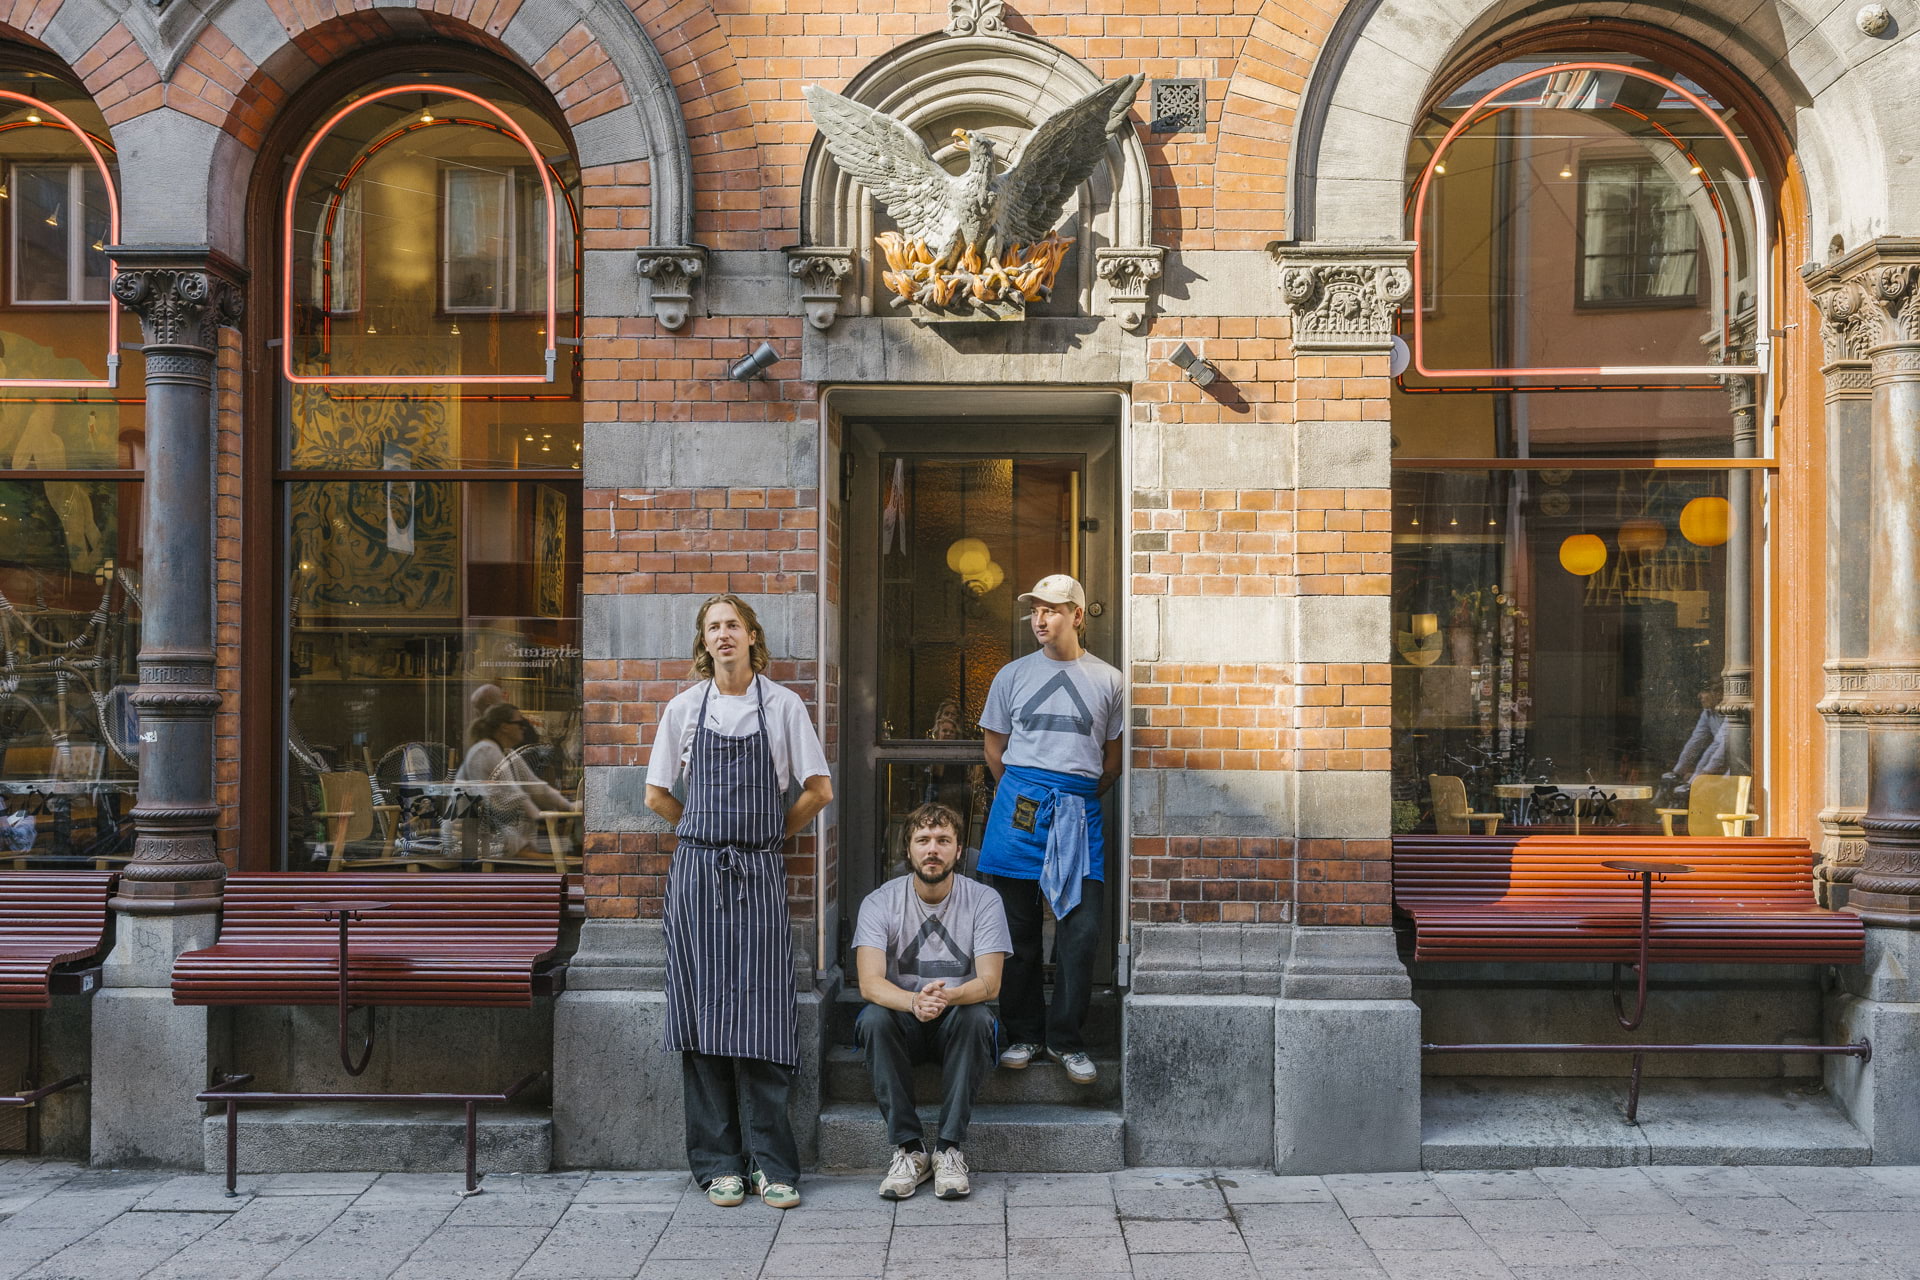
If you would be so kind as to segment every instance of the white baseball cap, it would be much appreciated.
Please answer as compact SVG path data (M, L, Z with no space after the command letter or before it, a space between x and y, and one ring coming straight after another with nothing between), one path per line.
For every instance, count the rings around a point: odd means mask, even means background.
M1040 602L1057 605L1070 603L1084 609L1086 605L1086 595L1081 583L1068 574L1053 574L1042 578L1030 591L1017 597L1019 604L1030 605Z

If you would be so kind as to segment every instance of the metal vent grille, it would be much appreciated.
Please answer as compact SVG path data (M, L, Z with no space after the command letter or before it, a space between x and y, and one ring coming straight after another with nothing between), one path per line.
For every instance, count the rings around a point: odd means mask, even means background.
M1151 82L1151 130L1156 133L1204 133L1206 124L1204 82L1197 78L1157 79Z

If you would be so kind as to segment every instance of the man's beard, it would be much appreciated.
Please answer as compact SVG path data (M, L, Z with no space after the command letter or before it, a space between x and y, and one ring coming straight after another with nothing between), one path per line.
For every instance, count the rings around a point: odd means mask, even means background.
M930 875L917 864L913 869L916 878L921 882L928 885L937 885L950 878L957 866L957 861L949 865L937 875Z

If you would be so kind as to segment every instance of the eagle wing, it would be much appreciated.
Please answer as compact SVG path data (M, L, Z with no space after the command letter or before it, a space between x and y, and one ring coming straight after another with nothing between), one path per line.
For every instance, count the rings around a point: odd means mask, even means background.
M954 179L935 159L923 141L901 121L819 86L808 85L803 91L815 122L835 160L881 202L909 240L933 241L937 236Z
M1030 244L1051 232L1069 196L1091 173L1104 153L1107 137L1119 129L1145 76L1136 73L1105 85L1045 119L1029 137L1018 162L1000 180L995 228L1004 242Z

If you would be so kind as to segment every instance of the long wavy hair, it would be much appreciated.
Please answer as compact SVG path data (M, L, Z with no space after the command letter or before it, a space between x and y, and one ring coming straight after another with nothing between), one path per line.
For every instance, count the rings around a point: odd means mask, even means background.
M692 642L692 674L695 679L711 679L714 674L714 662L704 645L704 623L707 612L715 605L724 603L732 606L751 635L749 654L751 669L756 675L764 671L771 659L764 631L753 608L737 594L723 593L711 597L703 603L697 613Z

